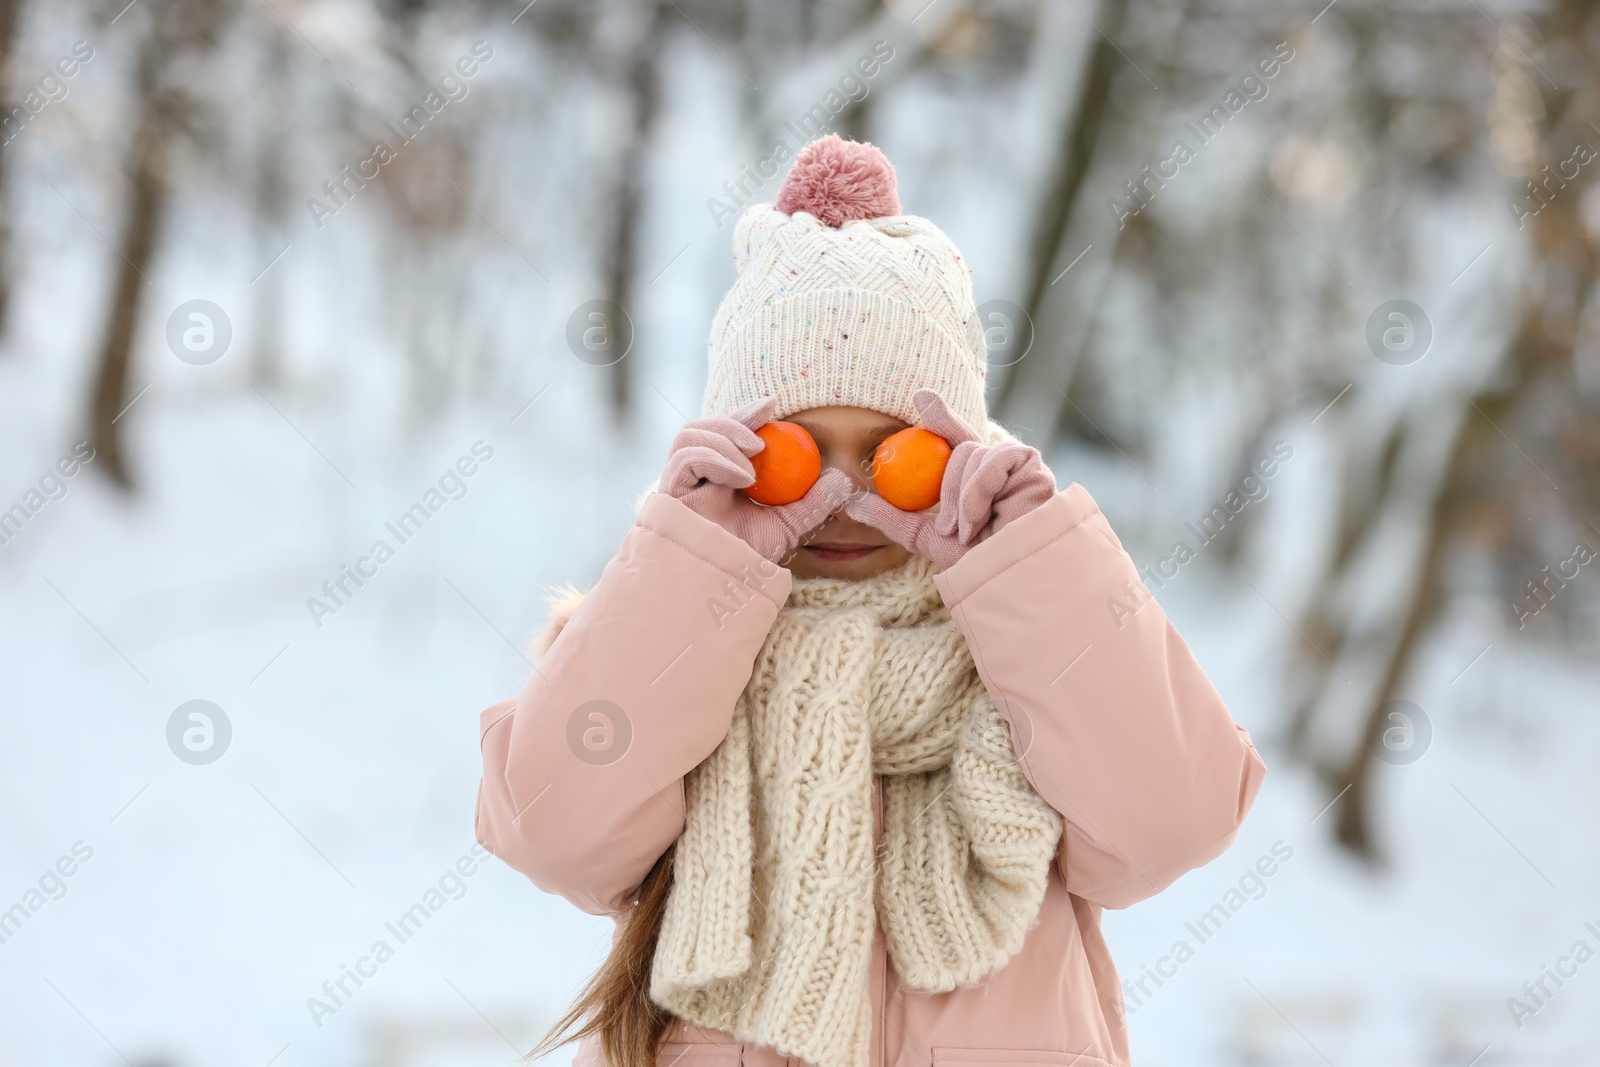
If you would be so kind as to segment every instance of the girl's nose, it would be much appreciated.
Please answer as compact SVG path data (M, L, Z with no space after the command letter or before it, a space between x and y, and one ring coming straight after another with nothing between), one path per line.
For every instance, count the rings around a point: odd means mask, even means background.
M870 493L873 489L871 474L871 458L862 459L854 455L847 455L831 450L823 453L823 464L825 469L830 467L841 470L851 479L853 489Z

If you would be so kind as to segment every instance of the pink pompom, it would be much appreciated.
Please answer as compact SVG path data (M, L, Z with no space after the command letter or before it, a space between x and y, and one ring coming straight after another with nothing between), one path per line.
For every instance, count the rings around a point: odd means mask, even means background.
M893 167L882 151L869 143L848 141L829 133L805 146L794 161L777 195L775 209L784 214L807 211L826 225L837 228L848 221L899 215L901 211Z

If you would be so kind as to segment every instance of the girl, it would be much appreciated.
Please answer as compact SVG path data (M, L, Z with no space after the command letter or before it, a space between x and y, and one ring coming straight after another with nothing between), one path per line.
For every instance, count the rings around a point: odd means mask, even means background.
M1098 926L1101 909L1132 905L1228 848L1266 770L1083 486L1060 489L1039 455L986 416L985 355L968 273L952 243L926 219L900 213L892 168L877 149L827 136L801 151L774 204L751 205L734 228L737 280L715 315L703 412L674 438L658 485L592 591L556 601L537 668L521 695L482 712L477 839L538 886L616 924L610 957L533 1055L577 1037L580 1067L968 1067L981 1064L1128 1065L1120 983ZM953 446L935 510L903 513L872 491L871 460L880 441L908 425L924 426ZM753 431L774 418L802 424L821 450L824 473L799 502L766 508L745 497L763 441Z

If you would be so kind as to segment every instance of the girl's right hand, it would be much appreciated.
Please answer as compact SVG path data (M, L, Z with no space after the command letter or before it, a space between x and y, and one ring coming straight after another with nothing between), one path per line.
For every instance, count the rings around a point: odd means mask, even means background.
M777 398L768 396L728 415L691 420L673 439L658 489L682 502L696 512L742 539L763 557L776 563L799 544L800 538L840 508L856 491L850 476L835 468L827 468L803 498L788 505L768 506L755 503L739 490L754 484L756 477L750 458L766 446L753 430L769 422Z

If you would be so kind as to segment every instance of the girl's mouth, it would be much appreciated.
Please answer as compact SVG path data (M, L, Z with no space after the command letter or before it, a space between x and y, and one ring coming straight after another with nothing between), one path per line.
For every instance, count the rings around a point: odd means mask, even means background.
M834 543L816 543L805 546L805 550L811 553L818 559L831 562L845 562L857 560L866 557L883 546L863 543L838 542Z

